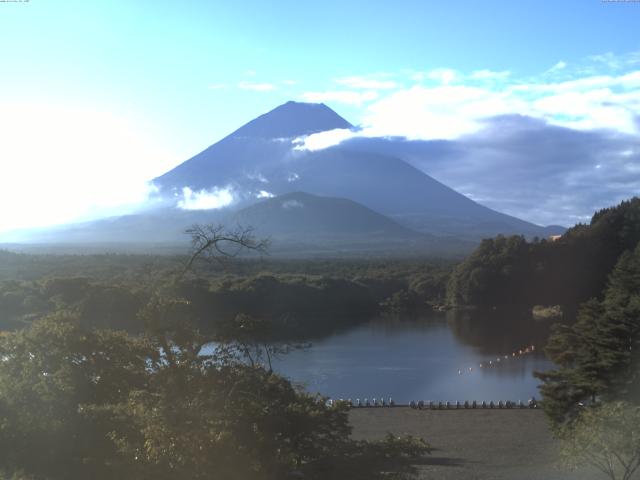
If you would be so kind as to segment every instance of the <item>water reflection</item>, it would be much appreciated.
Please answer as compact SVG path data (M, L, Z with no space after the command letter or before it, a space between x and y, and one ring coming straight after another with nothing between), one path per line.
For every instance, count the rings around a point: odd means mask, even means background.
M483 353L490 355L495 355L508 352L516 346L537 345L541 346L545 344L550 331L550 323L534 321L529 310L503 309L501 310L454 310L446 312L446 320L455 335L462 343L476 347Z
M551 365L540 351L549 329L528 319L515 320L513 313L449 312L412 320L379 319L317 341L307 350L295 351L275 362L275 367L279 372L304 385L309 390L336 398L392 397L398 402L407 402L413 399L441 401L526 399L537 395L537 381L532 375L533 370L547 370ZM491 368L479 368L480 363L485 363L532 344L538 347L534 353L502 361Z

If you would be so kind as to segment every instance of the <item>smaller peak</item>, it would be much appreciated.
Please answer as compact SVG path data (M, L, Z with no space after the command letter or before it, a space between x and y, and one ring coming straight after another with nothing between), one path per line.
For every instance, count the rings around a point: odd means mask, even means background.
M310 103L289 101L281 105L249 122L235 132L231 136L236 137L281 138L292 138L335 129L349 129L354 127L349 122L323 103Z

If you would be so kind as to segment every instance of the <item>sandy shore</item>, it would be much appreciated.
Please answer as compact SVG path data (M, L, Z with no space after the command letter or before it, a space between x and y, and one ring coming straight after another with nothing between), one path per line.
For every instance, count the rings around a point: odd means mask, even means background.
M388 432L418 436L423 438L433 446L433 452L420 467L420 478L450 480L593 480L605 478L594 471L567 472L558 464L557 443L552 437L543 414L541 410L414 410L406 407L387 408L353 409L350 414L350 420L354 428L353 434L354 438L369 439L381 438Z

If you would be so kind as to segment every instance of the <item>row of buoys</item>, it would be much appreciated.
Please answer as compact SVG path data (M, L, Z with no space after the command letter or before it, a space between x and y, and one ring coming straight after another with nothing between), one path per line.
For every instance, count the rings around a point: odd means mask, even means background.
M373 397L372 399L366 398L362 400L358 398L353 402L351 398L346 400L342 399L336 400L330 399L326 402L328 406L332 406L336 404L345 403L350 407L392 407L396 406L395 401L390 396L388 400L383 397L378 398Z
M501 400L496 403L483 401L481 403L474 400L470 402L465 400L463 404L458 401L454 403L448 401L444 402L440 401L438 402L411 401L409 406L414 409L425 409L432 410L455 409L509 409L518 408L522 409L527 408L537 408L537 402L534 396L528 400L526 405L519 399L517 403L509 400L503 401Z
M425 401L421 400L417 401L412 400L409 404L409 408L422 410L423 409L435 410L452 409L490 409L537 408L537 400L532 396L528 401L526 405L521 401L516 402L508 400L495 402L493 401L487 402L485 401L479 402L475 400L462 402L457 401L454 403L448 401L444 402L440 401L439 402ZM327 400L327 405L331 407L340 404L346 404L352 408L377 407L393 407L398 406L390 396L387 400L382 397L379 399L374 398L371 399L365 398L361 401L358 397L355 402L351 399Z
M492 359L487 362L483 362L479 364L479 368L491 368L500 364L503 362L513 358L518 358L525 355L535 352L535 345L531 345L521 349L513 352L509 355L498 356L495 360ZM458 375L462 375L466 372L471 373L474 371L473 367L469 367L466 369L458 369Z

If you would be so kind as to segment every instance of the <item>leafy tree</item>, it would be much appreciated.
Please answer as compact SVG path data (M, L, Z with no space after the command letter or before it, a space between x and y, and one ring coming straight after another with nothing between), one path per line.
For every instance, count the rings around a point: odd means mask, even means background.
M527 302L524 296L527 292L519 288L522 280L531 276L531 270L528 255L529 246L524 238L519 236L505 237L500 235L494 239L485 239L471 256L455 268L450 280L448 291L448 302L454 305L494 306L511 303L518 304Z
M222 348L205 355L202 350L205 339L185 323L174 323L172 315L165 315L148 336L132 337L124 333L85 329L73 318L54 316L35 323L30 328L0 337L0 463L6 474L41 479L109 479L116 478L161 479L186 478L191 479L260 480L281 479L297 473L308 479L343 478L403 478L413 472L412 464L430 449L421 439L390 437L382 442L369 443L351 440L346 405L326 406L324 398L308 394L292 386L289 381L261 367L247 365ZM157 302L146 310L149 319L158 317L161 310L179 311L181 304Z
M116 405L126 401L130 391L145 387L148 378L147 360L154 352L145 340L110 331L87 331L75 320L58 315L34 323L32 327L2 336L0 340L0 447L0 465L11 473L23 471L36 478L89 478L104 479L115 478L126 469L114 443L109 440L109 433L127 425L121 423L96 421L89 412L89 408Z
M584 410L572 425L564 427L560 432L561 444L561 455L565 464L571 468L579 467L586 464L596 468L613 480L629 480L640 467L640 407L620 402L601 404L596 408L589 408Z

